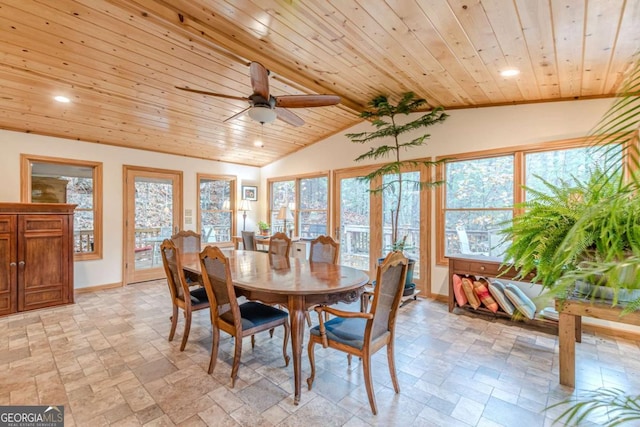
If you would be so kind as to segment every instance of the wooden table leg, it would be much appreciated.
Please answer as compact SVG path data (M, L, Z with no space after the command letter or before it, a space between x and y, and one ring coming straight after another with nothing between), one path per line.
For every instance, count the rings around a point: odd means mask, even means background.
M301 358L304 335L306 306L305 308L305 296L290 295L288 298L289 303L288 305L291 328L291 341L293 357L294 379L295 394L294 397L294 404L298 405L301 393Z
M559 370L560 384L571 387L575 387L575 346L576 316L559 312Z
M575 316L575 341L579 343L581 343L582 327L581 316Z

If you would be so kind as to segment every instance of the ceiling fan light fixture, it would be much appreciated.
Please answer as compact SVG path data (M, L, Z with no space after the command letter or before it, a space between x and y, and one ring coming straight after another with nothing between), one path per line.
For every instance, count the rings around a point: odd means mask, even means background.
M256 106L247 111L250 118L261 123L271 123L275 120L277 116L276 112L272 109L267 107L260 106Z

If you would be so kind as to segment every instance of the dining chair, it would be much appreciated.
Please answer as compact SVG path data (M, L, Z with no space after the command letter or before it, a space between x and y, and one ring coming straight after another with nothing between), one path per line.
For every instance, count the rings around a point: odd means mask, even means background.
M288 366L290 358L286 351L290 331L287 312L271 306L257 302L250 301L239 305L237 299L230 271L229 260L218 247L208 246L200 254L200 263L204 288L211 303L210 315L213 333L211 356L208 373L212 373L216 364L221 330L235 337L235 345L233 365L231 375L232 383L230 387L234 387L240 363L242 347L242 337L251 336L252 349L255 344L254 334L280 326L284 326L283 354L285 361L285 366Z
M180 251L181 254L186 254L190 253L197 254L201 252L201 235L191 230L182 230L171 236L171 240ZM201 285L199 275L185 271L185 277L189 286L197 285Z
M330 236L320 235L310 242L309 262L321 262L334 264L338 263L340 244L331 237ZM329 320L329 313L325 313L325 320ZM307 320L310 327L311 321L308 316Z
M310 242L309 262L323 262L337 264L339 255L339 243L329 236L320 235Z
M251 231L242 231L241 233L243 245L243 249L245 250L252 251L256 251L257 249L255 239L255 232Z
M162 243L160 249L164 268L172 300L173 309L173 313L171 317L171 328L168 341L172 341L174 337L177 324L179 307L184 311L185 323L180 351L184 350L188 339L193 311L209 308L210 304L205 289L201 287L190 290L184 272L180 255L180 250L171 239L165 239Z
M171 236L171 239L178 248L180 249L181 253L199 253L201 250L201 235L191 230L183 230Z
M269 254L281 256L285 257L289 257L291 244L291 240L286 234L281 232L277 232L270 237L269 248Z
M319 318L319 325L311 328L308 349L308 355L311 366L311 374L307 381L309 389L311 390L315 375L314 347L316 343L322 344L324 348L328 347L345 352L350 356L357 356L362 360L364 379L370 405L373 415L377 414L377 407L373 387L371 373L371 355L386 345L389 370L396 394L400 391L395 368L394 355L394 337L396 320L406 279L408 260L401 252L391 252L377 270L373 301L369 312L348 312L325 306L320 306L315 308ZM322 314L324 311L336 316L328 321L324 321Z

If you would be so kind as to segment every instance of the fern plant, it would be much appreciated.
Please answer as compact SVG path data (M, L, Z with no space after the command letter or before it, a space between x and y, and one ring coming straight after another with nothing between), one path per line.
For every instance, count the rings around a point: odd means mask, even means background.
M567 406L567 409L558 416L554 421L554 423L562 422L566 425L581 425L582 421L586 421L591 417L598 417L598 425L605 427L614 427L640 420L640 395L628 395L622 390L615 388L600 388L592 391L585 391L576 397L570 397L562 401L548 407L545 409Z

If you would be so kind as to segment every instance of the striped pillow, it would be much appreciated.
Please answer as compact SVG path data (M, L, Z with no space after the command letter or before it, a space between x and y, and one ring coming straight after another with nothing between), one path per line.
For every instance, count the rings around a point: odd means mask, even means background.
M473 283L474 287L474 292L478 297L482 304L487 308L494 313L496 313L499 307L495 300L492 297L487 287L488 281L484 278L480 277Z
M519 288L515 285L510 283L505 286L505 294L510 301L512 302L516 309L529 319L533 319L536 311L536 307L532 300Z
M467 298L469 304L473 309L477 309L481 305L480 301L474 292L473 287L474 289L473 282L473 277L463 277L462 280L462 286L464 293Z
M511 302L505 295L505 285L498 280L491 280L488 288L490 293L503 311L510 315L514 314L515 307Z

